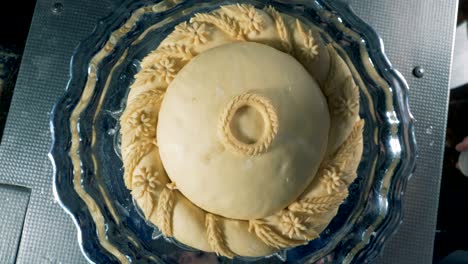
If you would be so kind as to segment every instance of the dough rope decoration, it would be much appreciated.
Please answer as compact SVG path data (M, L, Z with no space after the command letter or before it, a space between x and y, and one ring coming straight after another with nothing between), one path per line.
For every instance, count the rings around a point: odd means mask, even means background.
M274 108L269 100L257 94L246 93L236 97L230 101L221 115L219 125L220 123L221 139L225 145L234 151L244 155L254 156L267 151L276 135L278 131L278 118ZM251 106L261 113L265 125L264 132L260 139L256 143L248 144L240 141L234 136L231 130L231 122L236 112L241 108L247 106Z
M167 39L178 39L177 43L164 42L141 62L142 70L135 75L135 81L131 88L128 102L120 121L122 138L122 154L125 172L124 177L125 184L149 221L154 222L166 237L174 236L173 215L177 213L176 204L203 215L202 220L193 217L192 221L202 221L205 237L197 237L211 247L203 249L230 258L240 255L256 256L256 252L241 251L230 244L228 234L241 233L262 247L262 254L272 254L278 250L304 244L318 237L335 215L340 205L348 195L347 187L356 177L356 171L362 152L362 135L364 123L359 117L359 91L343 61L331 45L325 46L320 40L314 38L313 28L289 16L281 14L272 7L261 10L246 4L236 4L222 7L209 13L200 13L193 16L190 21L179 24ZM166 89L181 69L196 56L213 47L214 35L225 37L218 45L247 40L272 46L292 55L306 68L309 63L329 57L329 63L323 66L326 70L326 82L321 88L328 102L331 121L330 133L339 131L345 135L322 161L314 179L300 196L286 207L275 214L261 219L240 220L228 219L202 210L192 203L186 205L178 199L182 195L175 182L170 181L161 164L156 171L148 167L144 160L159 153L155 132L157 126L159 109ZM255 94L248 93L234 97L221 114L218 128L221 132L221 141L239 153L252 156L266 152L274 141L278 128L278 117L274 108L267 99ZM234 139L229 127L230 120L236 110L244 105L258 107L266 120L266 129L269 133L255 144L246 144ZM345 128L335 124L333 120L344 120L351 125ZM275 35L266 40L265 31ZM235 231L227 232L227 228L239 228ZM235 227L228 225L228 221L235 222ZM308 70L313 77L315 72Z

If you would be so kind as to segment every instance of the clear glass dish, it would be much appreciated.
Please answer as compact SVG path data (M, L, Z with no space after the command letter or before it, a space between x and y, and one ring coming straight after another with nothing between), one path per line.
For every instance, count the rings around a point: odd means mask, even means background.
M384 54L382 41L371 27L356 16L347 5L339 1L312 0L224 1L213 0L159 1L128 0L109 17L101 21L93 33L77 47L71 63L71 77L65 94L58 101L53 110L51 121L53 143L50 155L54 168L54 189L57 200L72 217L78 229L81 249L90 262L101 263L175 263L178 257L188 255L208 263L361 263L375 259L387 238L395 231L401 220L401 200L408 180L414 169L416 156L416 146L413 128L413 119L408 107L407 85L403 78L391 65ZM358 178L350 187L350 195L341 206L337 215L320 237L303 246L296 247L265 258L250 259L238 258L231 260L216 257L212 254L197 252L172 240L162 237L157 229L142 218L123 182L123 171L119 148L119 134L118 119L125 106L126 96L134 75L139 70L139 62L165 38L177 24L188 19L195 13L213 10L224 4L249 3L259 8L271 5L280 11L313 23L322 30L321 35L326 42L333 43L339 54L352 70L355 82L359 85L361 97L360 114L365 121L363 157L358 170Z

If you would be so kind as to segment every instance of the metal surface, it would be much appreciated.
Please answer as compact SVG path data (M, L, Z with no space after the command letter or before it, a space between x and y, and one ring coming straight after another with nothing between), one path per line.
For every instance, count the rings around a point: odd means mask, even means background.
M388 242L379 263L431 263L435 230L444 146L447 108L455 25L457 9L457 1L453 0L396 1L352 0L351 5L357 14L374 27L384 41L386 54L395 67L404 75L410 88L410 106L416 121L416 133L419 151L419 157L416 170L409 183L404 201L404 220L397 233ZM417 78L412 75L412 71L415 66L420 66L426 70L423 78Z
M19 245L24 218L28 205L30 193L30 190L26 188L9 185L0 185L0 201L4 201L0 205L0 238L8 243L0 243L0 263L7 264L14 263L15 261L16 253Z
M468 83L468 67L465 65L468 60L468 49L465 47L468 47L468 21L466 21L456 27L455 40L453 58L453 62L450 86L451 89L456 88Z
M52 168L47 156L51 141L48 122L50 111L57 97L62 93L69 77L69 60L76 45L91 33L95 23L119 5L120 1L63 0L61 8L56 8L58 1L38 0L3 139L0 145L0 183L30 187L31 194L23 228L19 221L13 230L22 230L21 240L17 256L17 263L86 263L78 248L76 230L70 219L54 201L52 193ZM431 263L444 140L453 37L457 5L457 1L423 0L414 1L398 0L349 0L355 12L374 27L384 40L387 55L394 65L406 78L409 84L411 108L417 122L416 132L420 153L418 167L408 186L404 207L405 213L404 223L396 234L389 242L379 263ZM418 79L412 75L412 69L418 65L425 69L425 76ZM11 242L2 238L0 248ZM7 254L0 252L0 258Z

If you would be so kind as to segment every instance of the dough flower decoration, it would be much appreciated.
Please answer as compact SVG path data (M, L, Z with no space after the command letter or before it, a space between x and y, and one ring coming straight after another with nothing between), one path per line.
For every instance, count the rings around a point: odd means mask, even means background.
M207 36L208 38L209 33L206 29L206 24L202 23L198 23L196 22L189 24L185 22L175 27L175 31L179 33L183 36L188 39L190 43L195 45L202 44L206 43L208 40Z
M304 39L304 46L301 50L304 56L308 56L312 58L316 58L314 57L318 55L318 45L316 45L314 39L310 30L309 30L307 34L307 38Z
M254 7L249 5L249 6L245 8L248 9L244 12L244 16L246 17L248 28L249 31L254 31L252 32L259 33L263 28L263 19L255 9Z
M330 168L326 168L324 171L322 176L322 180L325 185L328 194L336 193L337 192L341 192L346 185L346 184L340 175L336 173L336 170L332 167Z
M172 59L168 58L162 58L162 59L152 66L150 69L154 70L157 74L158 79L167 83L170 83L174 78L176 74L175 63L176 62Z
M292 212L289 211L281 216L281 220L280 225L282 233L292 239L294 236L301 237L305 237L305 231L307 231L307 228L302 220Z
M315 58L319 55L318 46L316 43L311 30L305 31L300 21L296 19L296 25L299 31L303 38L303 45L300 49L301 56L302 56L311 60Z
M158 186L161 186L161 182L158 180L159 172L150 169L146 167L142 167L137 174L133 175L133 182L132 187L133 185L132 195L137 199L142 200L140 205L144 213L147 217L151 214L154 207L153 194L155 194Z
M260 33L263 29L264 25L263 26L264 21L262 17L259 13L255 8L254 6L247 4L238 4L235 6L222 7L223 9L227 9L227 10L235 8L238 12L240 11L242 17L241 20L241 24L243 28L244 34L249 34L247 33L253 32L256 34Z
M348 77L345 81L345 85L350 87L343 87L346 89L342 89L342 95L337 97L332 103L333 110L337 115L346 117L348 118L357 114L359 110L359 99L358 95L357 88L352 81L352 77Z
M152 136L155 132L155 128L151 121L150 115L143 110L139 110L141 111L134 112L130 117L128 121L130 125L134 130L135 131L135 135L134 139L136 139L136 137L141 137L143 136L148 137Z

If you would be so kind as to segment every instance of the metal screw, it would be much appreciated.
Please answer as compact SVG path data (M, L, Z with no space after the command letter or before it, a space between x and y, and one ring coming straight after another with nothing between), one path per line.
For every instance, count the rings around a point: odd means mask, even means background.
M63 11L63 7L64 7L62 3L58 2L56 2L53 4L52 11L54 14L58 14L62 12Z
M418 66L414 68L413 71L413 75L418 78L422 78L423 77L425 72L424 68L420 67L422 66Z

